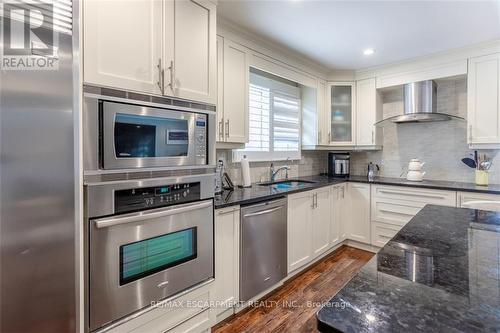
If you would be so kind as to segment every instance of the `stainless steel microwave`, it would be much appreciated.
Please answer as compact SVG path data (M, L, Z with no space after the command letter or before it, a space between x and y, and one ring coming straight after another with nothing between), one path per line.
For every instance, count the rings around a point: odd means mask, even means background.
M199 111L184 107L179 107L112 98L105 96L84 96L84 171L174 167L178 168L189 167L200 167L212 164L214 149L213 135L215 119L215 112Z

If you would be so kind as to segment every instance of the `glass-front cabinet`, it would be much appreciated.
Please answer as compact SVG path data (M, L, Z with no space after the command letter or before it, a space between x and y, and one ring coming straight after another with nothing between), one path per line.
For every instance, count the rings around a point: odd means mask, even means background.
M336 82L334 83L329 83L328 88L327 101L328 119L326 123L329 140L329 145L342 146L347 146L355 144L355 130L354 126L355 122L355 87L354 83Z

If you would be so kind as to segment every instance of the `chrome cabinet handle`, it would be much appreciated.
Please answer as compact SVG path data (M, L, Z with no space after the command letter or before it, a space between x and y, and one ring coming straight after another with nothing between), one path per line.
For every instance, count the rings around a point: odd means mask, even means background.
M159 78L157 83L160 90L163 95L164 93L164 70L162 67L162 65L161 58L160 58L157 66L158 70Z
M174 63L172 59L170 62L170 66L168 67L170 74L170 81L168 85L172 91L173 89L174 91Z
M226 134L225 132L226 137L229 137L229 120L230 119L226 120Z
M218 125L219 129L219 139L222 140L223 140L223 120L220 120Z
M190 204L177 208L169 208L165 209L157 210L153 212L143 212L135 213L125 216L121 217L117 217L105 218L94 220L97 229L118 225L137 222L144 221L167 216L175 215L214 206L211 200L200 203L194 204Z
M472 125L469 125L469 141L471 144L473 139L472 130L473 129Z
M242 217L249 217L262 215L270 213L281 209L285 207L283 206L278 206L278 207L266 210L253 213L246 214Z
M372 145L374 142L374 132L372 129Z
M331 142L333 141L331 137L331 131L329 131L328 134L328 141Z
M342 197L344 200L345 196L345 187L342 187Z
M318 134L318 142L319 144L322 143L321 129L320 131L319 129Z

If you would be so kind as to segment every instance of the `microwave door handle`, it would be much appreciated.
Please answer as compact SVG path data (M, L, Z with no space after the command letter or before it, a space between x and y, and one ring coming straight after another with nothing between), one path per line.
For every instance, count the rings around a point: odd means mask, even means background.
M189 212L195 210L212 207L212 201L207 201L201 203L193 204L177 208L169 208L147 213L142 212L128 216L120 217L105 218L94 220L97 229L104 228L119 225L131 223L169 216Z

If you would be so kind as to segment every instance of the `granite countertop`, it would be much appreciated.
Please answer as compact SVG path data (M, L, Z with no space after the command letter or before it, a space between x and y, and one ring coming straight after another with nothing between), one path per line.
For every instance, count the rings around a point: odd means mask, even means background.
M369 261L353 279L317 313L318 330L325 332L500 332L500 213L457 208L427 205L392 239Z
M314 189L335 184L344 183L345 179L336 179L325 176L306 176L308 177L292 178L288 180L304 180L312 183L305 183L298 187L293 187L288 189L284 189L276 186L262 186L258 184L252 184L252 187L248 188L236 188L232 191L225 191L220 195L215 195L215 208L217 209L235 205L242 205L249 204L281 197L290 194Z
M492 194L500 194L500 185L478 186L472 183L427 180L422 182L411 182L401 178L394 178L378 177L369 181L366 176L351 176L348 178L331 178L327 176L322 175L318 176L313 176L294 178L289 180L299 179L309 181L314 183L303 184L302 186L288 189L281 189L275 186L261 186L257 184L253 184L251 188L236 188L232 191L224 191L222 194L215 197L215 208L217 209L235 205L240 205L249 204L280 197L293 193L309 190L325 186L347 182L357 182L383 185L402 186L442 190L459 191L485 193Z

